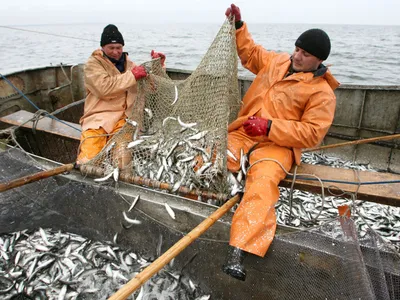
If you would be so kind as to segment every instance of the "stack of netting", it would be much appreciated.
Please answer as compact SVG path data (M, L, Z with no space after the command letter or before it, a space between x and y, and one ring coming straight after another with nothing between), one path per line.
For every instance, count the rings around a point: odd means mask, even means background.
M237 77L237 59L234 28L227 20L222 26L218 34L197 68L186 80L176 81L170 79L161 66L158 59L144 64L150 75L138 84L138 94L132 115L122 129L110 141L100 153L80 169L87 170L89 166L102 170L96 174L126 173L159 182L170 183L172 192L183 186L193 190L205 190L220 193L226 193L228 188L226 163L227 135L227 125L236 115L240 105Z

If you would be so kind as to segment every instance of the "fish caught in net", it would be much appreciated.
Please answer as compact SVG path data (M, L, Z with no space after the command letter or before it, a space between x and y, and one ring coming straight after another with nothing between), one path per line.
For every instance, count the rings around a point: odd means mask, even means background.
M204 190L219 193L228 193L226 160L227 148L227 125L236 115L240 106L240 99L238 87L235 30L231 23L227 20L223 25L196 70L185 80L171 80L157 59L143 64L149 73L148 77L138 83L138 93L132 114L122 129L112 137L101 152L89 162L81 166L81 171L96 169L98 174L105 176L113 174L116 178L123 173L170 184L172 193L182 186L192 190Z

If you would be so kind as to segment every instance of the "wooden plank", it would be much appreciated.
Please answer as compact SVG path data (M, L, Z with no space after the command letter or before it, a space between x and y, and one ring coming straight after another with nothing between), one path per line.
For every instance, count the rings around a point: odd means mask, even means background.
M36 130L42 131L77 140L80 140L81 132L73 128L81 130L81 126L79 124L63 121L64 123L58 121L48 117L43 117L37 122ZM2 117L0 117L0 121L9 124L16 125L20 126L21 124L26 123L21 127L29 128L33 128L33 122L27 120L31 120L34 115L33 113L24 110L20 110L12 114Z
M336 180L350 182L370 182L395 181L400 181L400 175L390 173L386 173L367 171L360 171L349 169L335 168L327 166L303 164L297 168L297 174L313 174L324 180ZM361 185L358 190L357 195L357 199L362 200L395 206L400 206L400 183L389 183L391 184L367 185ZM330 195L328 192L328 187L333 192L337 194L342 194L344 191L353 193L357 191L358 185L329 182L324 182L325 195ZM295 186L296 189L305 190L321 194L321 186L319 182L320 181L296 179ZM280 184L281 186L290 187L292 182L291 178L285 178ZM293 167L290 173L293 173L294 169ZM342 196L348 198L349 195Z

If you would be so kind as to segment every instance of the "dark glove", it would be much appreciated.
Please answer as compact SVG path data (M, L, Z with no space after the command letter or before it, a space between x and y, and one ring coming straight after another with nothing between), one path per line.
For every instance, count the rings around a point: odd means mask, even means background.
M228 16L233 15L235 18L235 23L237 22L241 22L241 15L239 7L233 4L231 4L231 7L227 8L226 12L225 13L226 17L230 17Z
M133 67L131 71L133 74L136 80L138 80L147 76L147 72L145 68L143 67L145 66L136 66L134 67Z
M252 136L257 136L268 135L271 123L271 121L266 119L260 118L254 116L250 116L247 121L243 122L243 126L247 135Z
M160 52L155 52L153 49L151 52L151 58L153 59L160 58L160 60L163 67L165 62L166 56L166 55Z

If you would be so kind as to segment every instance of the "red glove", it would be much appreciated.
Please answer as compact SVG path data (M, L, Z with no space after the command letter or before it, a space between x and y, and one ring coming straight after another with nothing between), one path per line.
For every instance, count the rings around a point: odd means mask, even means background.
M241 21L241 15L239 7L233 4L231 4L231 7L227 8L226 12L225 13L226 17L230 17L228 16L233 15L235 18L235 22L237 22Z
M247 135L252 136L258 136L267 135L269 131L269 129L270 121L262 118L259 118L254 116L250 116L247 121L243 122L243 126Z
M153 49L151 52L151 58L154 59L160 58L161 59L161 63L163 67L165 62L166 57L165 54L164 54L160 52L155 52Z
M147 76L147 72L145 68L143 67L145 66L136 66L134 67L133 67L131 71L133 74L136 80L138 80Z

